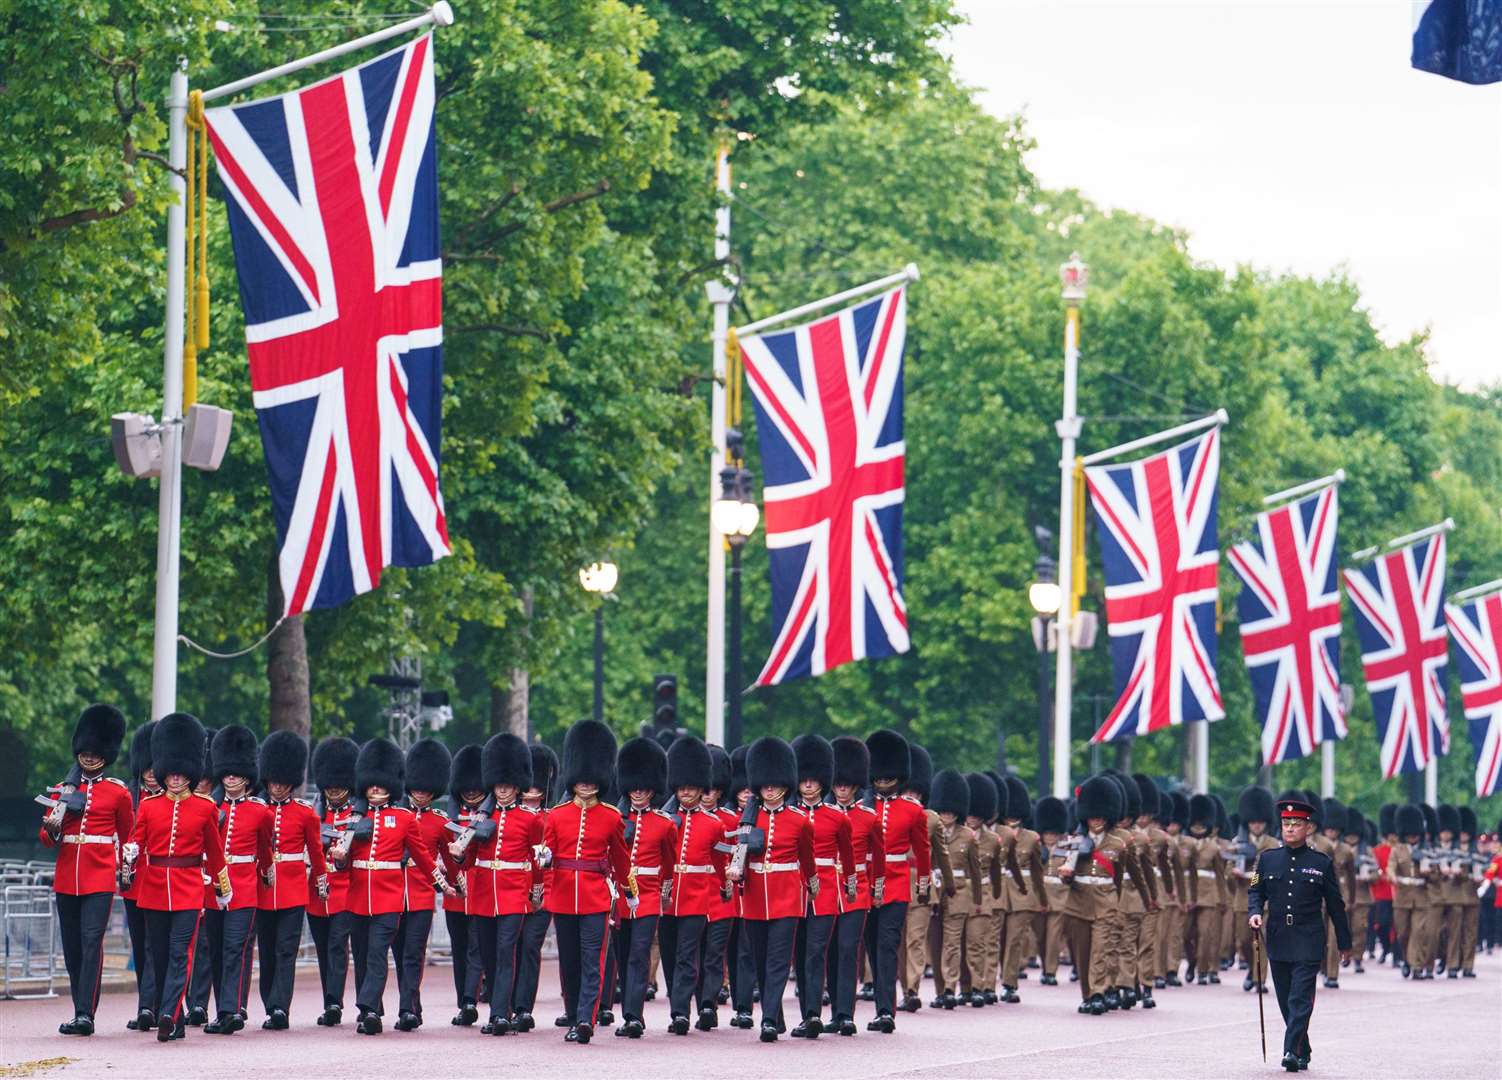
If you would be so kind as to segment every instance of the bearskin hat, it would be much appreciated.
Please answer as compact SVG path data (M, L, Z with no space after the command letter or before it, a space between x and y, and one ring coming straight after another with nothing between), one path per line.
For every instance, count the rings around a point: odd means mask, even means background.
M387 791L393 804L404 796L405 759L399 746L389 738L378 737L368 741L360 747L355 769L356 778L355 793L357 798L365 798L369 787L378 786Z
M1271 824L1276 820L1276 810L1271 791L1264 787L1253 785L1243 789L1238 799L1238 813L1243 824L1255 821L1259 821Z
M899 733L886 729L878 729L867 738L866 745L869 755L870 775L872 780L895 778L900 788L906 784L913 770L911 746L906 738Z
M1002 776L993 769L986 769L982 774L990 780L997 792L997 820L1005 821L1014 817L1010 803L1010 792L1005 780Z
M146 771L152 769L151 744L151 737L157 721L148 721L134 732L129 751L129 767L132 779L136 784L140 784Z
M1189 799L1188 818L1190 826L1197 825L1203 825L1207 830L1216 828L1218 824L1218 813L1214 801L1210 796L1203 794L1195 794Z
M1344 830L1345 825L1346 809L1343 803L1334 797L1329 797L1322 800L1321 809L1322 813L1321 822L1321 828L1330 829Z
M1122 789L1124 801L1123 817L1134 821L1141 811L1141 797L1135 781L1130 777L1118 771L1112 770L1109 774L1118 784Z
M1397 804L1388 803L1383 805L1379 808L1378 829L1381 836L1396 835L1396 813L1399 808Z
M1068 824L1068 809L1063 800L1053 796L1044 796L1038 800L1035 813L1038 832L1066 833Z
M592 720L581 720L574 723L566 733L563 746L561 776L562 797L571 797L574 787L581 783L592 784L599 788L603 800L614 779L617 745L613 732L602 723Z
M483 750L480 745L471 743L460 747L451 757L448 789L450 796L456 803L461 802L463 793L484 792L488 790L483 778L482 765Z
M1366 821L1363 814L1354 806L1346 807L1346 813L1343 836L1355 835L1364 839L1366 831Z
M1305 789L1302 793L1298 793L1300 798L1313 808L1313 820L1316 826L1322 829L1324 822L1324 815L1323 798L1311 789Z
M126 721L122 712L113 706L102 704L92 704L83 710L76 722L71 744L73 757L86 753L95 754L102 758L106 767L115 762L125 735Z
M560 763L556 753L547 745L539 742L535 742L528 745L531 765L531 784L523 791L535 789L542 792L544 800L549 799L558 776Z
M245 778L252 789L256 785L258 773L257 764L258 741L251 729L239 724L230 724L220 729L212 738L210 754L212 767L210 775L216 783L222 783L226 776L233 775Z
M198 783L202 783L206 780L212 780L213 774L212 747L213 741L220 731L220 727L210 727L205 724L204 760Z
M416 791L428 792L435 797L447 791L451 772L452 758L451 753L445 744L433 738L424 738L417 741L408 749L405 760L405 784L407 792Z
M621 745L616 761L616 781L622 795L637 790L646 790L658 794L667 793L667 773L668 765L667 752L656 739L639 736L629 739Z
M681 787L695 787L705 790L711 787L713 772L712 758L708 746L696 736L686 734L677 738L667 749L667 791L674 792Z
M723 794L729 796L729 802L735 802L739 792L750 788L747 772L747 762L748 746L743 744L730 751L731 773L730 785Z
M205 774L205 760L208 744L208 737L202 724L192 715L185 713L171 713L157 721L151 736L152 769L159 783L164 785L168 776L178 774L186 776L190 786L196 786Z
M915 743L910 743L910 770L906 781L900 785L902 790L916 792L926 805L930 792L934 772L931 758L926 749Z
M779 738L772 736L767 736L758 739L750 745L747 756L747 777L753 792L759 795L762 788L770 786L787 788L790 793L797 787L798 776L797 759L791 746Z
M1162 796L1155 782L1148 776L1142 773L1132 774L1131 780L1137 785L1140 803L1140 812L1154 819L1158 817L1161 808Z
M1410 836L1422 837L1425 832L1425 822L1423 812L1417 805L1408 804L1397 808L1394 818L1394 830L1398 836L1405 839Z
M1007 799L1007 820L1023 820L1027 818L1031 809L1031 797L1026 784L1019 777L1008 775L1001 779L1006 789Z
M360 748L352 739L342 736L330 736L320 741L313 751L312 766L315 785L322 791L333 789L344 789L354 793L356 778L356 764Z
M1439 829L1438 815L1434 806L1422 802L1419 807L1423 816L1427 835L1432 839L1437 837Z
M708 745L712 769L710 787L724 795L730 791L731 783L731 757L720 745Z
M1172 820L1182 829L1188 829L1190 821L1189 797L1181 791L1173 791L1170 796L1172 804Z
M819 782L825 794L832 788L834 763L832 746L828 740L819 735L810 733L797 736L791 744L795 754L799 781L813 779Z
M1078 789L1076 797L1076 815L1082 823L1095 818L1100 818L1112 823L1120 819L1123 809L1123 797L1120 787L1109 777L1102 774L1090 777Z
M1457 831L1473 838L1477 835L1478 827L1478 821L1474 809L1467 805L1457 807L1459 829Z
M1447 831L1456 835L1460 830L1460 821L1456 806L1441 803L1437 808L1438 833Z
M969 814L985 823L997 820L998 792L994 783L984 773L967 773L964 778L969 790Z
M933 778L929 803L930 809L940 813L951 813L961 820L969 814L969 789L965 777L955 770L946 768L937 772Z
M261 742L257 762L261 784L277 783L286 785L295 792L301 789L306 783L309 754L308 740L292 730L277 730L269 733L266 739Z
M868 787L870 782L870 755L865 742L852 736L842 735L832 740L833 768L832 784L847 784L859 789Z

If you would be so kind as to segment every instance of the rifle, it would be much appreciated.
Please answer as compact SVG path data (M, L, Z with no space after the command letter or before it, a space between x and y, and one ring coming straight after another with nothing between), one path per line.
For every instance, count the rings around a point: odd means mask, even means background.
M1263 957L1265 953L1262 932L1260 928L1253 930L1254 938L1254 947L1253 968L1257 983L1256 994L1258 1005L1263 1063L1267 1061L1265 1015L1263 999L1265 995L1263 988Z
M733 881L738 881L743 877L748 857L759 839L762 846L754 849L761 850L765 843L765 839L756 835L760 832L755 826L760 807L759 797L752 795L742 812L736 831L737 841L727 872L727 877Z

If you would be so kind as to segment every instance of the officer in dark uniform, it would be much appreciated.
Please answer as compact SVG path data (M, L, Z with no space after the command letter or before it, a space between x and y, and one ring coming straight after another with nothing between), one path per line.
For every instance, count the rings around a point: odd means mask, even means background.
M1325 917L1328 913L1343 961L1350 958L1351 938L1342 895L1331 857L1309 848L1306 841L1313 829L1314 807L1302 799L1284 797L1278 804L1283 846L1262 852L1248 886L1249 926L1259 932L1266 925L1266 950L1279 1005L1286 1024L1282 1065L1290 1073L1306 1069L1311 1055L1308 1030L1315 999L1315 986L1326 949Z

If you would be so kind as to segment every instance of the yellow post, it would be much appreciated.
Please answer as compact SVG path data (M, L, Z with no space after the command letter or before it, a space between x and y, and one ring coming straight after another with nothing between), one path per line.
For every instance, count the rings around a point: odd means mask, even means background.
M187 264L194 276L193 292L186 309L186 329L183 353L183 406L185 411L196 403L198 394L197 354L209 346L209 287L207 269L206 237L207 137L201 90L190 92L186 123L188 142L185 191L187 230Z

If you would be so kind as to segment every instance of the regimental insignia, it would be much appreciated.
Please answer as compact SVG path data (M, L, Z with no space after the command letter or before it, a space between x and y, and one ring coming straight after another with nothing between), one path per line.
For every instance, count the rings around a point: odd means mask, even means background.
M1249 880L1249 886L1254 886L1260 881L1260 874L1254 870L1251 874Z

